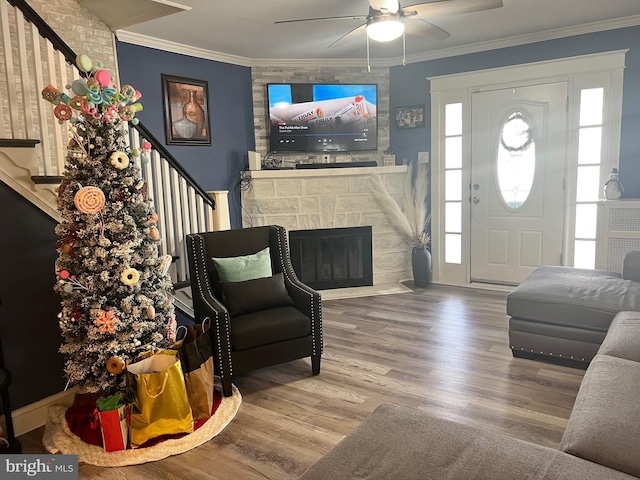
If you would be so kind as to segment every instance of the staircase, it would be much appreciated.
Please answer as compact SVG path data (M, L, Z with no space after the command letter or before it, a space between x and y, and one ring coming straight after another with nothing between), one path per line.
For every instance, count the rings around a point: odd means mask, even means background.
M40 93L47 84L63 87L81 76L75 65L76 54L24 0L0 0L0 25L2 54L0 68L6 74L0 80L0 98L0 108L3 120L0 124L0 180L59 222L61 218L56 206L57 188L64 170L65 148L68 124L61 125L55 120L49 104L41 98ZM129 140L131 148L140 148L145 141L151 144L150 154L136 157L138 163L159 217L158 225L161 233L160 255L170 254L175 259L171 271L176 293L175 304L191 317L188 270L184 240L185 236L190 233L228 228L228 213L216 209L216 204L226 207L227 201L221 192L206 192L140 122L137 126L129 125Z

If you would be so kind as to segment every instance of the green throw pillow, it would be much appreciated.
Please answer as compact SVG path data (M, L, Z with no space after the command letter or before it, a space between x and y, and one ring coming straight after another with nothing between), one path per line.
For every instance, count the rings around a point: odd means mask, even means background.
M221 282L237 282L272 276L270 249L268 247L254 254L243 256L223 258L212 257Z

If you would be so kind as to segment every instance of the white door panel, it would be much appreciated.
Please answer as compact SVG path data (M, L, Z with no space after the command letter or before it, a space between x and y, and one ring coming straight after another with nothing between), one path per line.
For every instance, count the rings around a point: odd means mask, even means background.
M560 265L562 257L563 211L563 186L566 127L566 104L567 88L565 83L548 84L473 93L472 98L471 220L471 280L491 283L518 284L539 265Z

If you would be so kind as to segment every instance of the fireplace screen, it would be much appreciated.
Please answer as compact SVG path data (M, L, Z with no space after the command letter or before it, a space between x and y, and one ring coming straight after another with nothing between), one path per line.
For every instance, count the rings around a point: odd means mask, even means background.
M315 289L326 289L373 285L372 256L372 231L371 226L342 228L289 231L290 253L293 267L299 279L304 283Z

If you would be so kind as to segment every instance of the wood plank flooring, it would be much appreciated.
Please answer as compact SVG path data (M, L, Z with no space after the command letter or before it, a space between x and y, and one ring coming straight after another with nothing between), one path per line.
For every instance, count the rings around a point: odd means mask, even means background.
M324 351L321 375L311 376L310 360L305 359L260 370L234 380L243 397L243 403L236 418L221 434L202 446L183 454L140 466L109 468L81 465L79 479L268 479L279 480L294 479L356 427L381 403L390 402L419 409L436 416L553 447L559 443L584 373L580 370L511 357L508 342L504 292L436 285L428 288L400 294L323 301ZM40 453L42 433L41 428L20 438L25 453Z

